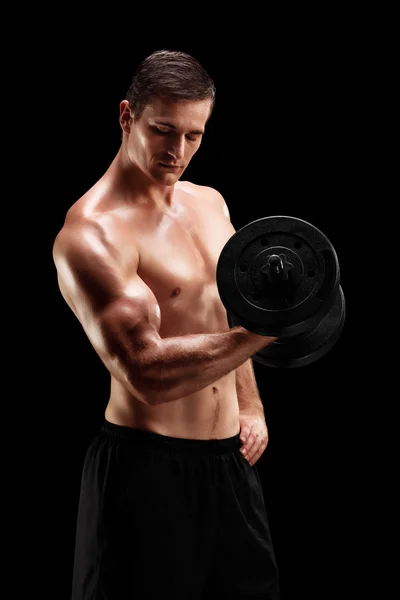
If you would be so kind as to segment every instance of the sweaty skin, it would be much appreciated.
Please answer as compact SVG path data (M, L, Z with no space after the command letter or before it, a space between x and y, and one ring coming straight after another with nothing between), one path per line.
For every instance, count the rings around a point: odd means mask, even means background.
M194 335L193 344L202 339L198 335L229 333L226 310L220 299L216 283L216 265L223 246L234 232L223 196L214 189L179 179L199 146L208 116L208 102L173 103L155 99L149 104L136 125L125 100L120 106L120 121L123 132L121 147L109 168L96 184L69 209L63 226L54 243L53 253L60 291L66 302L77 317L94 348L110 373L111 381L109 400L105 412L106 419L115 424L140 428L169 436L194 439L213 439L230 437L239 434L239 410L234 368L242 364L251 354L276 338L264 338L237 328L246 345L233 368L208 384L192 393L184 393L203 375L200 358L190 372L180 360L163 361L167 351L161 352L170 337L171 357L176 353L180 336ZM208 365L209 357L204 356L204 365L210 371L218 366ZM198 351L188 346L187 357ZM219 342L217 336L214 342L216 354ZM159 162L177 166L168 168Z

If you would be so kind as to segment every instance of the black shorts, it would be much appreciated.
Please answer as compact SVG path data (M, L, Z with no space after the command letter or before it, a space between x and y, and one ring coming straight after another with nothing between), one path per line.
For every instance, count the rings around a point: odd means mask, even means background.
M106 421L88 447L83 469L78 514L71 600L162 600L167 597L176 600L209 600L213 597L230 600L279 600L278 571L272 544L262 488L256 466L252 467L239 451L242 444L238 434L230 438L214 440L194 440L169 437L152 432L115 425Z

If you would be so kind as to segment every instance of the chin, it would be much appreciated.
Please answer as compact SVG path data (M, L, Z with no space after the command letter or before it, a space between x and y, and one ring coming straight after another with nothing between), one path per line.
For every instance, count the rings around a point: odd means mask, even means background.
M183 172L180 172L178 177L176 174L170 173L162 173L156 172L158 173L152 173L152 178L154 182L167 186L171 186L175 184L179 179L182 173Z

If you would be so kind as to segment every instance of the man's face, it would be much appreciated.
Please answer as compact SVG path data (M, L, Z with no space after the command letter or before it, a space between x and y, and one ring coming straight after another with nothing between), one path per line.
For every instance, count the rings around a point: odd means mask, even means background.
M132 119L127 144L127 150L130 160L140 168L152 181L165 185L173 185L182 175L200 145L210 110L210 100L183 102L170 101L157 98L150 101L137 121Z

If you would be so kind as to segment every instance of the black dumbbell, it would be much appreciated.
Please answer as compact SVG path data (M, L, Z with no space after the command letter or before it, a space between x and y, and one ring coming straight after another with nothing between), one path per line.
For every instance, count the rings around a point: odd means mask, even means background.
M254 360L271 367L286 368L304 366L316 361L327 353L339 338L346 316L344 293L340 285L340 269L337 255L332 244L324 233L310 223L295 217L280 215L256 220L238 230L228 241L223 248L218 261L216 275L219 294L226 309L230 326L240 325L260 335L278 336L277 340L254 355Z

